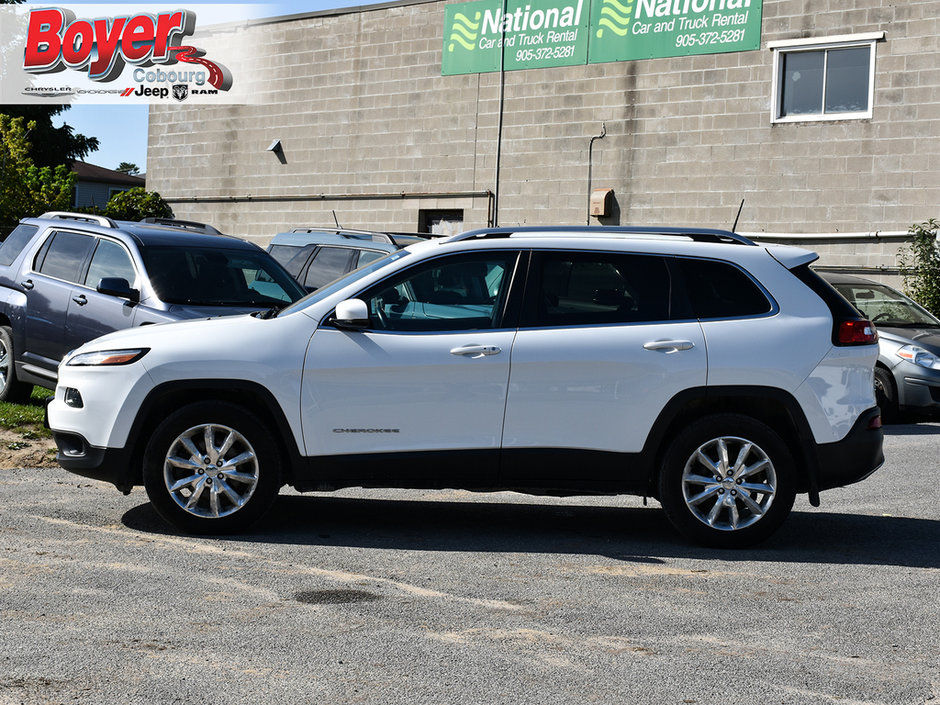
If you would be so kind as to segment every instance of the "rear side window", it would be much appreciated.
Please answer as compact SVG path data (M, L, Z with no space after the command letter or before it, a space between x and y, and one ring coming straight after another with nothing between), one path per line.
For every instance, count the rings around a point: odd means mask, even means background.
M89 253L94 246L96 238L92 236L71 232L56 232L42 249L36 259L35 267L36 271L48 276L75 283L82 281L83 265Z
M670 276L663 257L619 253L569 252L543 252L536 259L537 284L534 299L530 300L527 318L535 325L542 326L594 325L627 322L651 322L668 320L670 315Z
M766 314L773 310L773 305L757 284L744 272L730 263L711 260L681 259L676 260L683 277L689 302L696 318L703 319L734 318Z
M38 229L36 226L28 225L18 225L0 245L0 265L9 266L17 257L32 239Z

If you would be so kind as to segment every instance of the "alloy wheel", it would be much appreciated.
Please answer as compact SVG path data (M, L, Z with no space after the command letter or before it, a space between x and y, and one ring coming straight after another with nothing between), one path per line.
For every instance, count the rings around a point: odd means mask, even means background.
M164 482L171 497L180 508L192 515L204 518L222 518L235 513L249 502L258 484L259 476L259 465L256 453L246 438L234 428L217 424L202 424L190 428L179 435L171 444L164 461Z
M686 505L694 517L711 528L723 531L736 531L752 525L761 520L770 508L777 492L777 478L774 466L767 453L751 441L733 436L722 436L708 441L697 448L686 463L682 476L682 490Z

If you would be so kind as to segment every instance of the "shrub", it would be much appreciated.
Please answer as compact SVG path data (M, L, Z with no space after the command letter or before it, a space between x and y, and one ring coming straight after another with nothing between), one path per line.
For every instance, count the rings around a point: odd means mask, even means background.
M922 223L912 225L909 230L911 242L899 251L900 272L903 278L905 292L913 299L936 316L940 316L940 248L938 248L938 232L940 224L935 218Z
M117 220L124 220L137 221L147 217L172 218L174 212L158 192L148 191L138 186L129 190L117 193L109 200L104 210L104 215Z

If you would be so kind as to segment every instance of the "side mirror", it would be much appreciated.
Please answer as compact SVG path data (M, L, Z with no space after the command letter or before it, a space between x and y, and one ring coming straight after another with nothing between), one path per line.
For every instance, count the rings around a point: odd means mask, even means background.
M362 330L369 327L369 312L367 304L363 301L359 299L351 299L340 302L336 307L335 314L330 321L337 327L344 330Z
M107 277L101 279L96 289L100 293L126 299L132 302L139 302L140 298L140 292L136 289L132 289L126 279L117 277Z

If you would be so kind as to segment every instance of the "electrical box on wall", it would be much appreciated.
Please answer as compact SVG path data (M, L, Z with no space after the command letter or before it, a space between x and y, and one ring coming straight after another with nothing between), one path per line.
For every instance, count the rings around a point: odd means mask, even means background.
M590 200L590 216L603 217L609 216L611 208L611 203L613 195L613 189L607 188L593 189Z

